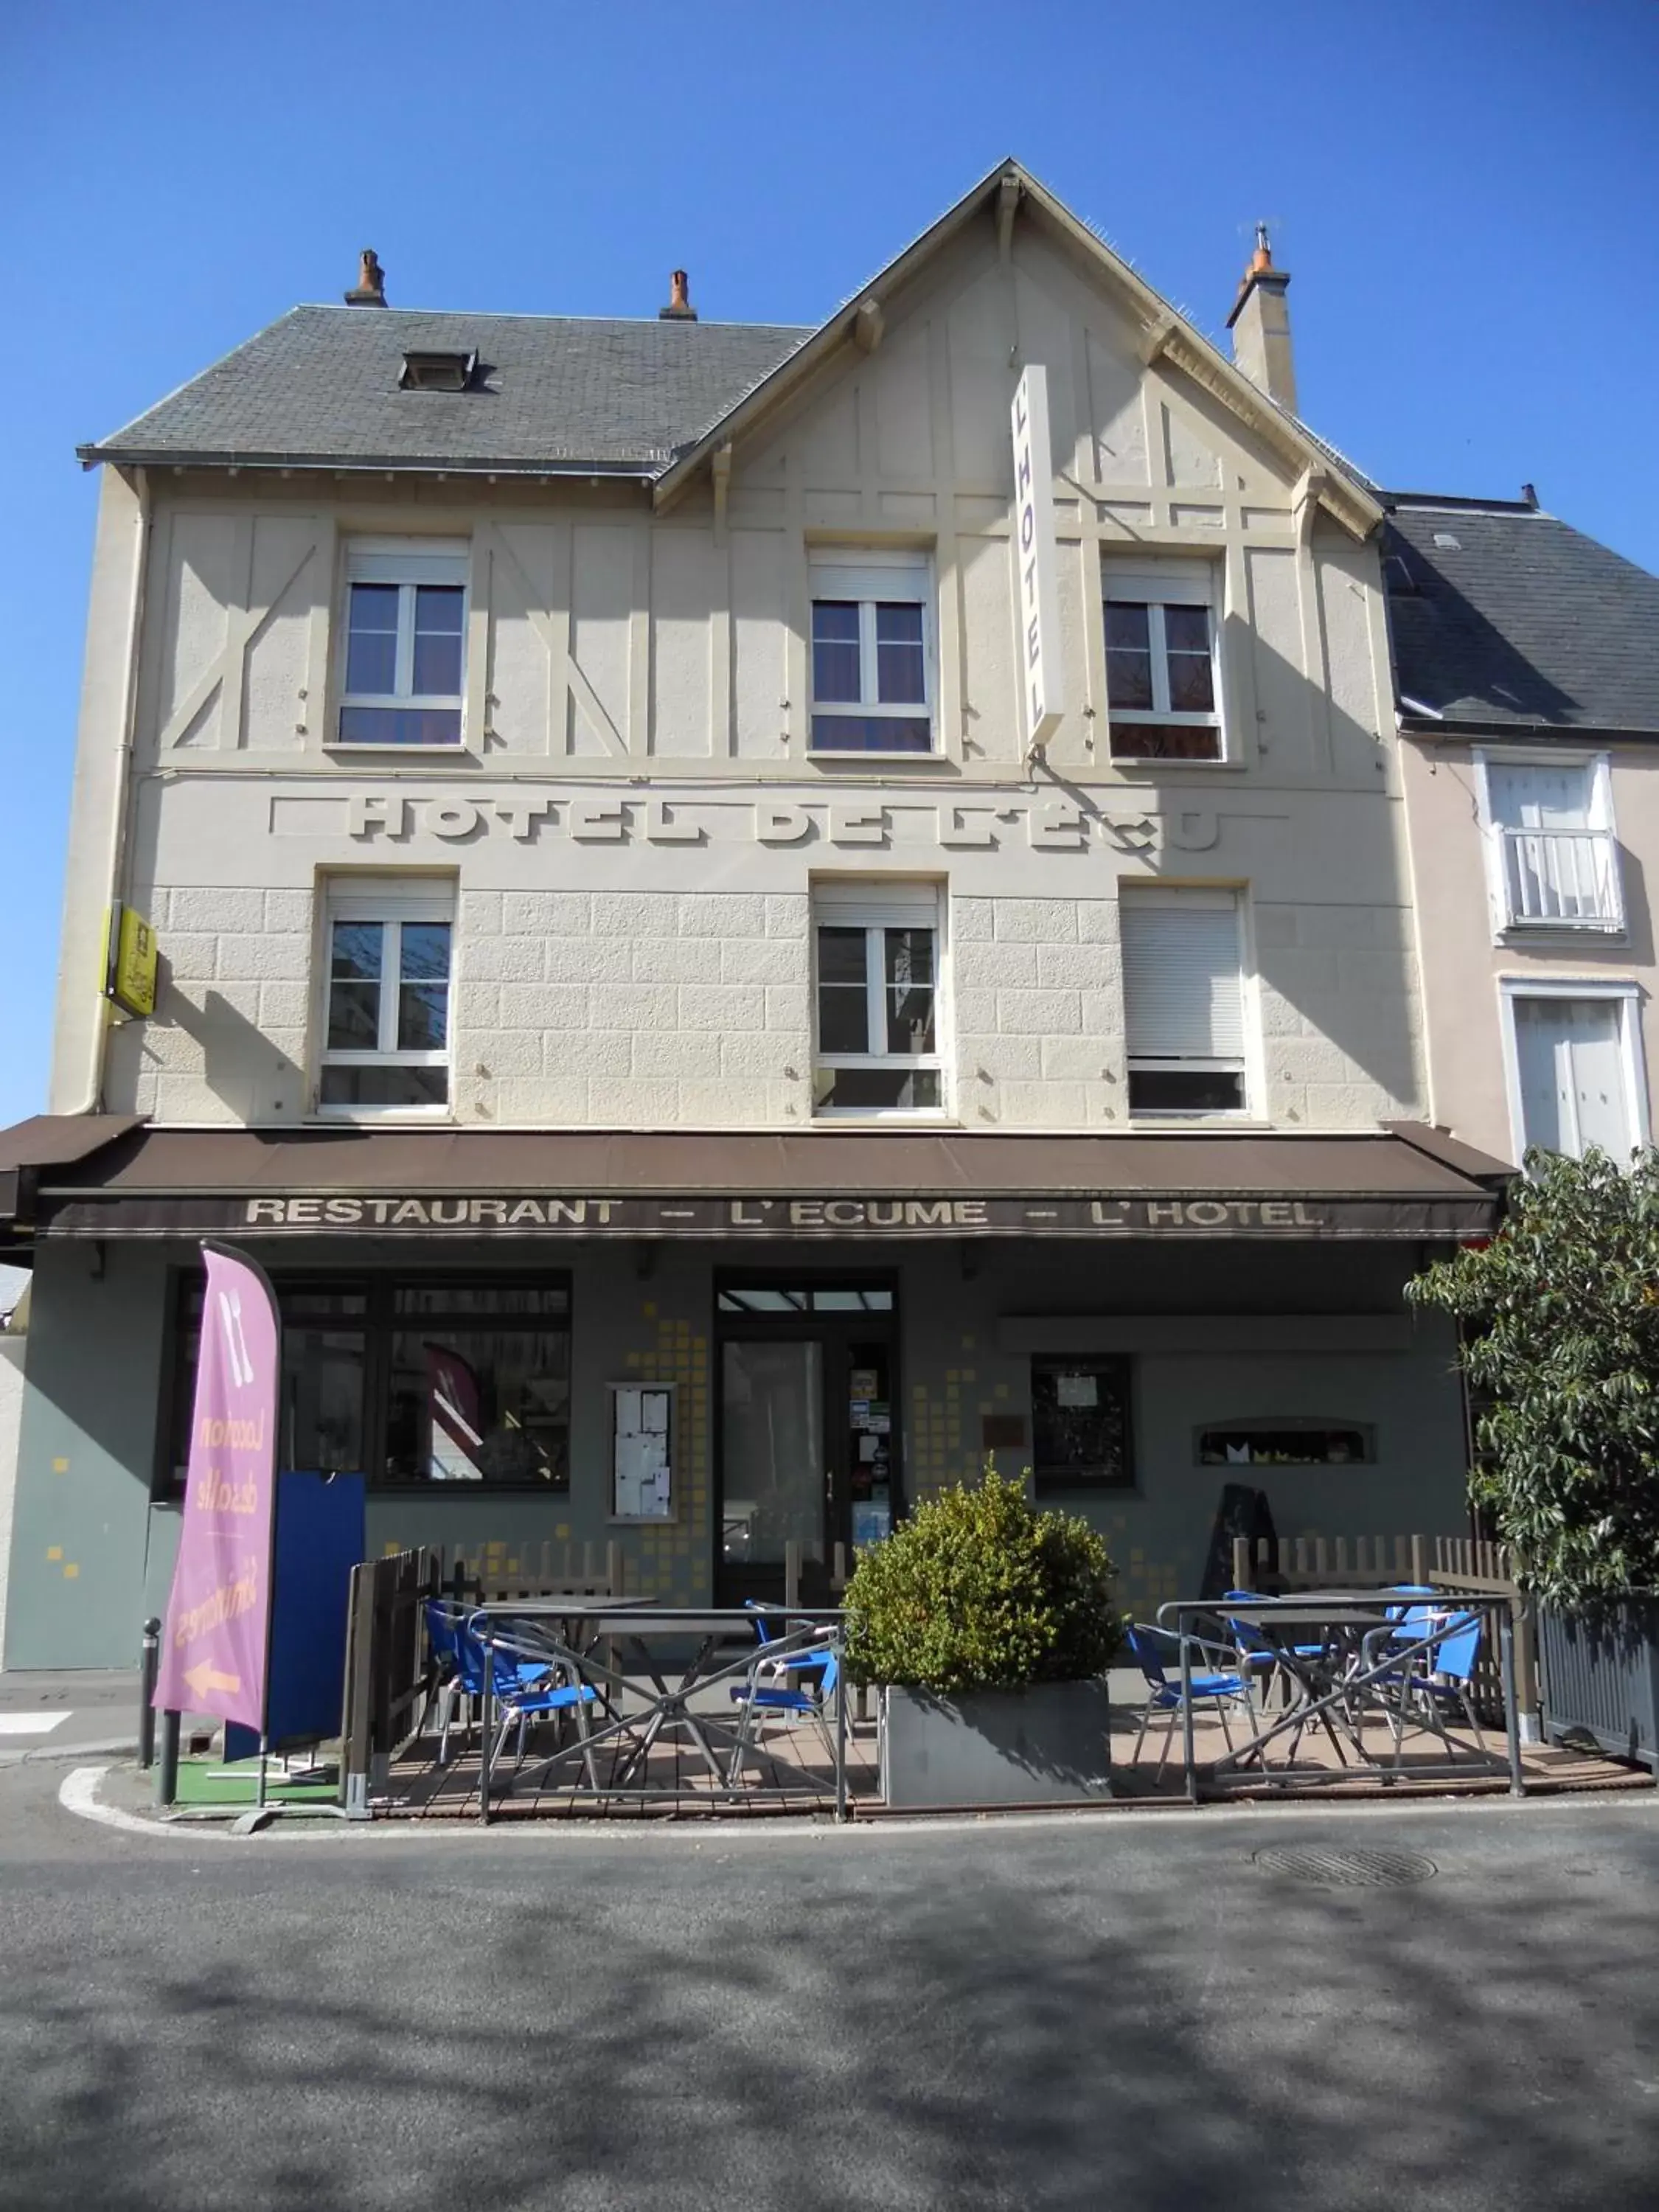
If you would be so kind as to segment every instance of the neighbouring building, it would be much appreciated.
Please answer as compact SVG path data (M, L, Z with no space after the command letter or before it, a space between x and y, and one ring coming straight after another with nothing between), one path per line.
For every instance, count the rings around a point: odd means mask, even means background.
M1434 1116L1474 1146L1517 1161L1530 1146L1579 1154L1594 1144L1620 1160L1650 1140L1656 957L1648 886L1659 869L1659 580L1541 510L1531 492L1518 502L1391 495L1382 563L1392 631Z
M30 1285L27 1278L14 1269L0 1267L0 1562L9 1562L22 1401L24 1358ZM6 1577L0 1573L0 1653L4 1650Z
M1002 165L816 330L699 320L681 273L660 315L633 322L398 311L371 255L346 306L299 307L82 458L102 468L51 1113L0 1138L0 1219L35 1270L5 1655L19 1666L123 1661L171 1572L204 1233L244 1243L276 1279L285 1318L282 1463L368 1470L371 1546L621 1541L633 1586L690 1598L778 1591L790 1542L828 1565L989 1454L1106 1531L1137 1611L1198 1587L1224 1485L1264 1492L1279 1530L1352 1534L1462 1526L1464 1416L1446 1325L1410 1316L1401 1286L1427 1256L1492 1224L1502 1166L1428 1124L1430 1103L1376 489L1297 419L1284 276L1261 241L1234 306L1229 361L1020 167ZM115 1018L103 990L111 902L154 929L162 957L154 1012Z

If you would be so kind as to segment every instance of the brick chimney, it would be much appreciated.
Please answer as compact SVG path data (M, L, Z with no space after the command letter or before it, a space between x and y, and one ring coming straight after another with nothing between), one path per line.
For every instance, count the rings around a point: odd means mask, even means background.
M1266 224L1256 225L1256 245L1227 323L1231 332L1235 365L1262 391L1292 413L1297 412L1297 398L1291 341L1285 295L1291 276L1273 265Z
M358 284L343 295L345 303L352 306L385 307L387 304L385 295L385 273L373 249L365 249L362 252Z
M689 280L685 270L675 270L671 276L671 296L669 303L659 311L659 319L697 320L697 313L689 301Z

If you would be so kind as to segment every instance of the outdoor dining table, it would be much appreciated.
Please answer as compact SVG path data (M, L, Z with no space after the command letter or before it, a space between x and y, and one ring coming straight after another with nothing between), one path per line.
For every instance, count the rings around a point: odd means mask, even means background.
M1291 1757L1310 1725L1324 1728L1346 1774L1390 1781L1399 1767L1387 1768L1366 1760L1362 1731L1366 1711L1393 1712L1386 1699L1405 1670L1428 1657L1446 1632L1446 1620L1480 1612L1495 1615L1498 1621L1510 1795L1523 1795L1510 1606L1505 1597L1377 1591L1297 1592L1285 1598L1175 1601L1158 1608L1159 1626L1173 1625L1181 1646L1183 1755L1188 1799L1199 1802L1199 1778L1194 1745L1192 1674L1194 1624L1221 1617L1261 1632L1297 1691L1285 1710L1244 1743L1210 1762L1212 1778L1252 1764L1266 1774L1265 1747L1288 1734L1293 1737ZM1408 1622L1402 1615L1428 1601L1440 1616L1434 1624ZM1351 1766L1336 1734L1339 1726L1358 1755Z
M1307 1725L1315 1721L1322 1727L1340 1765L1349 1764L1337 1726L1364 1761L1364 1744L1356 1725L1355 1701L1345 1694L1347 1685L1363 1666L1365 1639L1389 1625L1390 1609L1387 1603L1310 1604L1291 1601L1274 1601L1253 1612L1242 1601L1225 1604L1224 1619L1255 1631L1270 1650L1276 1667L1301 1692L1271 1729L1258 1733L1229 1764L1261 1763L1262 1746L1277 1735L1291 1734L1292 1762ZM1363 1694L1358 1701L1363 1714Z
M560 1668L572 1683L592 1689L601 1724L592 1727L586 1703L576 1705L578 1741L532 1764L544 1777L566 1762L580 1761L593 1795L654 1794L633 1777L646 1776L652 1749L665 1736L682 1736L698 1756L720 1794L736 1794L728 1758L722 1762L714 1739L736 1737L729 1721L691 1710L692 1697L750 1678L761 1650L786 1668L792 1650L805 1647L840 1615L780 1608L674 1607L649 1600L599 1598L500 1601L476 1608L469 1625L482 1642ZM489 1821L492 1786L488 1693L481 1735L480 1813ZM841 1818L845 1808L844 1717L837 1697L836 1809ZM617 1761L605 1787L598 1783L594 1755L603 1745L613 1749ZM776 1620L772 1641L763 1645L758 1622L763 1616ZM665 1653L665 1642L682 1647L678 1654ZM619 1661L619 1654L633 1662L631 1673Z

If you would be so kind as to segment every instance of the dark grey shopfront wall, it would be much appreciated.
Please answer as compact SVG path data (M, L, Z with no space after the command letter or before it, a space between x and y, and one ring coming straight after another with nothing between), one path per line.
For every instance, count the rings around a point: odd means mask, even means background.
M1267 1245L883 1245L874 1238L854 1248L770 1246L764 1267L829 1274L891 1269L899 1285L903 1490L910 1499L979 1468L985 1419L1020 1420L1028 1445L998 1451L1004 1472L1028 1463L1031 1353L1128 1348L1133 1357L1135 1486L1062 1498L1104 1529L1123 1571L1122 1601L1139 1613L1196 1588L1222 1482L1243 1479L1266 1489L1282 1533L1453 1532L1462 1524L1462 1411L1447 1328L1406 1319L1399 1290L1416 1256L1410 1247ZM120 1665L134 1659L143 1613L164 1605L176 1538L177 1509L149 1503L158 1436L170 1267L190 1263L191 1248L111 1244L100 1275L94 1247L46 1246L40 1259L29 1346L7 1628L7 1664L27 1667ZM541 1265L570 1272L573 1296L572 1490L568 1496L438 1487L370 1494L369 1549L416 1541L500 1547L502 1565L550 1543L622 1542L630 1586L697 1601L709 1596L714 1550L714 1272L763 1258L706 1245L659 1245L644 1264L636 1248L561 1243ZM663 1529L616 1528L608 1522L608 1381L678 1382L677 1522ZM1205 1423L1299 1415L1374 1427L1380 1449L1375 1465L1232 1470L1195 1463L1194 1431ZM340 1265L344 1255L289 1242L262 1256L289 1269ZM415 1266L408 1246L377 1254L367 1239L349 1255L353 1265ZM447 1267L501 1266L501 1254L447 1246L433 1258Z

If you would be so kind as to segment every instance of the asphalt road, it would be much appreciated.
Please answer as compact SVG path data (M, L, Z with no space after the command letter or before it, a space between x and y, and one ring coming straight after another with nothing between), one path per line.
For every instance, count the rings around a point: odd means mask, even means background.
M71 1820L55 1802L64 1769L32 1765L0 1774L0 2206L83 2212L550 2207L628 2212L702 2208L1133 2208L1135 2212L1651 2207L1659 2198L1659 1988L1653 1960L1659 1812L1649 1800L1368 1814L1206 1814L825 1832L655 1830L433 1839L334 1831L323 1839L131 1837ZM1437 1870L1407 1887L1328 1888L1267 1870L1253 1854L1291 1847L1422 1854Z

